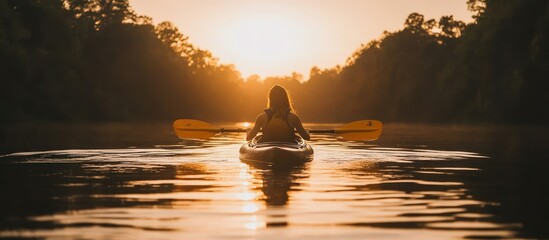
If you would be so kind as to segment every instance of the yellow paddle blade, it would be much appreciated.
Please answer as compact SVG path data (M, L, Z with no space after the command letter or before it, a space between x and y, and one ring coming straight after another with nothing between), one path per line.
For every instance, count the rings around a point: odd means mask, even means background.
M334 132L338 134L344 138L349 140L360 141L370 141L378 139L381 134L382 130L382 123L377 120L359 120L361 121L356 121L348 123L339 128L334 129Z
M214 136L219 132L219 128L217 128L210 124L202 121L190 119L179 119L173 122L173 127L174 131L180 139L207 139Z

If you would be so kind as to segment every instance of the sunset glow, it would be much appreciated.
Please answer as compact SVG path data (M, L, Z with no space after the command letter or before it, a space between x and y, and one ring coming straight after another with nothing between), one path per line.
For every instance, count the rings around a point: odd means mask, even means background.
M301 57L303 50L307 49L307 42L302 36L307 34L307 27L299 23L299 19L285 18L272 14L252 14L239 16L228 23L225 27L221 29L224 40L223 47L225 52L233 57L233 61L238 64L238 68L244 70L246 74L257 73L272 75L283 73L286 69L285 65L290 64L295 65Z
M194 1L188 0L164 0L160 2L144 0L131 0L132 6L138 14L142 14L153 17L154 23L171 20L185 35L189 36L189 41L198 47L208 50L224 64L234 64L244 78L256 73L262 77L288 75L295 71L307 76L312 66L328 68L344 64L347 58L361 45L380 37L384 30L391 31L401 29L406 18L412 11L424 14L426 18L439 18L444 15L454 15L454 18L468 22L472 20L464 0L419 0L415 1L401 0L376 1L370 0L355 0L339 1L323 0L317 1L307 0L293 1L289 0L267 1L235 0L231 1L215 0Z

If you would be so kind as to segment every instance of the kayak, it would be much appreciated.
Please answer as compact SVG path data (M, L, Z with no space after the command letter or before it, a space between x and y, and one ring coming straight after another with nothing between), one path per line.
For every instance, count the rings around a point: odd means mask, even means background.
M304 139L296 135L296 143L282 142L261 142L260 140L262 136L260 134L250 141L242 145L240 149L240 159L244 161L262 162L276 164L287 164L291 165L295 164L304 163L312 160L314 151L310 145L306 143Z

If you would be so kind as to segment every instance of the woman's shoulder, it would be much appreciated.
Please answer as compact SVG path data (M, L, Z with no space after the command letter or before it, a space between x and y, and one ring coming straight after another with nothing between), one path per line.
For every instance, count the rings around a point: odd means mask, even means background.
M289 112L288 117L288 119L292 121L299 120L300 120L299 116L295 113L293 112Z
M267 114L264 112L261 112L259 115L258 113L257 120L263 120L268 118Z

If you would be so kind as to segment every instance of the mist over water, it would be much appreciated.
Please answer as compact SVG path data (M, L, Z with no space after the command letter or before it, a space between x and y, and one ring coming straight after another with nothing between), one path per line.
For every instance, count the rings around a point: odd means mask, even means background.
M544 176L548 169L547 128L386 125L380 140L372 142L356 142L344 141L331 135L314 135L310 142L315 151L314 161L290 168L245 164L238 159L238 149L243 142L244 135L223 135L208 141L179 141L165 124L123 127L115 125L74 126L66 128L62 138L54 125L43 132L43 141L3 141L0 171L2 197L0 201L0 237L13 237L145 239L157 238L230 239L458 239L533 239L549 237L545 224L548 214L549 187ZM57 142L48 141L48 131L57 132ZM26 132L23 136L29 137L37 132ZM9 137L11 133L4 129L3 136Z

